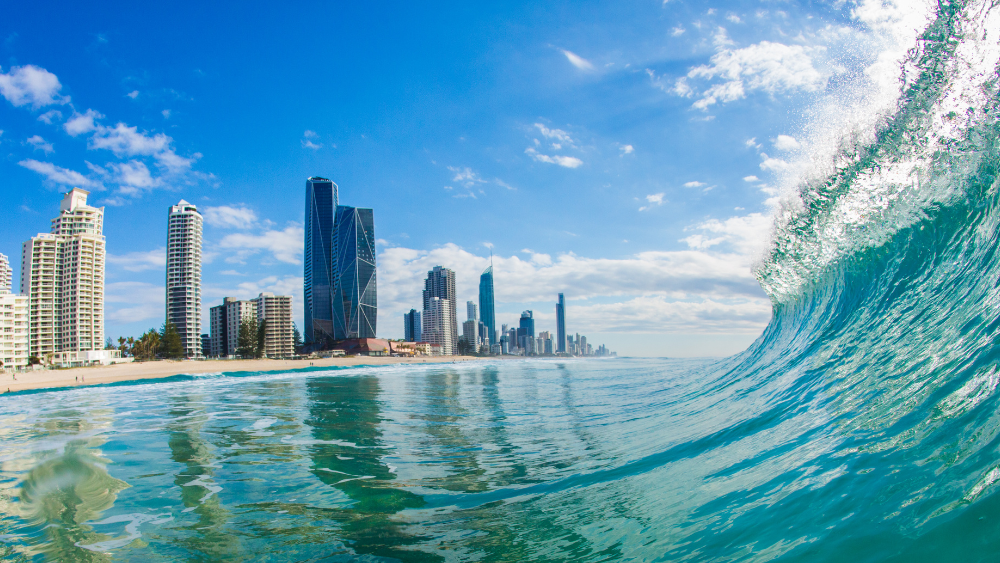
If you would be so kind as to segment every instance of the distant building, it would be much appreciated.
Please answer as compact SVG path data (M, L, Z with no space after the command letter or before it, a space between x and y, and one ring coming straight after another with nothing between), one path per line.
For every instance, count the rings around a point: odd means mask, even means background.
M334 228L338 203L338 186L327 178L311 177L306 182L305 233L304 248L304 319L305 323L303 337L306 343L332 339L334 334L332 301L334 289L333 285L336 268L336 256L334 252L335 232Z
M170 207L168 215L168 234L166 256L166 319L174 325L180 337L185 357L197 358L202 356L201 345L201 271L203 220L195 205L182 200L178 204Z
M210 308L210 332L212 356L225 358L236 354L240 324L244 321L257 320L257 305L255 301L245 301L230 297L224 297L222 305Z
M454 331L453 309L447 300L434 296L425 300L425 307L423 313L423 321L422 336L424 341L440 347L440 353L444 355L454 355L457 341Z
M292 298L288 296L277 296L272 293L264 292L253 300L258 326L264 323L264 345L263 356L269 358L286 358L294 355L292 312Z
M473 352L477 352L479 340L478 328L479 322L473 319L468 320L463 322L463 338Z
M458 325L456 317L456 302L455 275L452 270L436 265L428 274L423 292L423 337L425 341L442 344L443 354L450 355L456 352L455 346L458 339ZM449 310L445 313L432 312L431 307L443 307ZM432 304L435 298L443 302L439 305ZM431 334L437 339L432 341ZM436 323L446 323L441 326Z
M338 206L336 211L333 271L333 336L335 340L366 338L376 338L377 309L376 262L373 209Z
M210 334L206 334L202 333L201 336L202 356L206 358L211 356L211 338Z
M422 338L422 332L421 313L412 308L409 313L404 313L404 340L408 342L420 342Z
M471 301L467 301L467 320L478 320L477 309L475 302Z
M516 333L518 346L521 348L525 348L522 339L526 337L531 340L532 344L527 345L534 349L535 326L533 316L533 311L527 310L522 312L519 323L519 326Z
M492 264L480 275L479 292L479 307L480 319L485 326L485 332L493 345L498 343L493 341L496 337L495 309L494 296L494 279L493 268Z
M12 269L9 263L8 257L0 252L0 293L7 292L12 292Z
M97 208L87 205L88 192L77 187L64 195L60 208L60 215L51 221L51 232L39 234L23 244L21 268L21 294L28 298L29 308L29 354L45 360L61 352L92 351L104 352L104 284L106 254L105 239L102 233L104 208Z
M29 362L29 340L28 336L29 316L29 297L12 294L8 289L0 289L0 370L20 370L26 368Z
M565 301L563 293L559 293L556 306L557 328L556 334L557 352L562 353L566 352L565 312Z

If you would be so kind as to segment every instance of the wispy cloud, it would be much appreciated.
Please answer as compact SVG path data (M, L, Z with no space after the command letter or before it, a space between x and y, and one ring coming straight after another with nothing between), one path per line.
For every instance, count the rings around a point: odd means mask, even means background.
M40 150L47 154L54 152L54 148L52 144L45 141L42 137L38 135L33 136L28 138L25 143L33 146L34 150Z
M62 112L58 110L53 109L46 112L42 114L38 117L38 121L40 121L50 125L54 122L62 119Z
M653 207L662 205L665 201L664 196L666 195L662 192L660 193L647 195L645 197L647 204L639 208L639 211L643 211Z
M570 51L561 49L561 51L570 63L575 67L581 70L588 71L594 70L594 65L587 60Z
M794 137L787 135L778 135L773 144L776 149L786 151L800 149L800 144Z
M88 109L85 113L81 114L76 112L68 119L64 125L64 130L71 136L76 136L96 130L95 120L106 117L92 109Z
M303 135L303 138L300 142L303 148L307 148L315 151L323 147L323 143L319 143L314 141L314 139L318 139L318 134L311 130L306 130Z
M621 145L620 144L619 149L621 152L621 156L622 156L633 153L634 152L634 148L633 146L629 144L630 145Z
M249 208L244 206L235 207L222 205L224 206L212 206L206 207L200 210L207 224L214 227L225 228L246 229L260 225L256 212Z
M21 166L45 176L47 181L60 185L98 189L102 189L103 186L78 172L57 166L51 163L38 161L31 159L26 159L17 163Z
M578 158L569 156L558 156L560 155L551 156L539 153L533 148L530 147L525 150L525 154L527 154L537 161L554 164L564 167L573 169L582 165L583 161Z
M703 182L697 181L690 181L683 184L683 186L687 188L696 188L701 187L707 185Z
M270 253L275 260L286 263L296 265L301 264L304 241L304 228L298 224L292 224L281 230L269 229L258 235L242 233L233 233L224 237L218 246L223 249L235 250L236 254L226 261L242 263L249 257L263 251Z
M111 254L107 254L107 263L130 272L140 272L150 270L164 270L166 262L166 249L162 247L148 251L136 251L121 255Z

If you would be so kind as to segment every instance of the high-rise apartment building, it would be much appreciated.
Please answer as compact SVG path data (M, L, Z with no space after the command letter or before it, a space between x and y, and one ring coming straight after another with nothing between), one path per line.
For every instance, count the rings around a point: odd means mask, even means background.
M556 341L557 343L557 352L562 353L566 352L565 314L565 301L563 293L558 293L558 301L556 305L557 329Z
M468 345L472 351L478 351L479 336L478 329L479 321L472 319L463 322L463 333L462 337Z
M478 320L477 309L475 302L471 301L467 301L467 320Z
M286 358L294 355L292 316L292 298L288 296L277 296L272 293L264 292L253 300L258 326L264 323L264 345L263 356L269 358Z
M440 346L442 355L452 355L456 353L455 323L453 315L453 303L436 296L425 298L425 304L423 314L422 340L430 344Z
M338 206L336 212L334 250L335 250L332 306L333 332L335 340L376 337L377 305L376 263L373 209Z
M231 297L224 297L222 305L210 308L210 334L212 355L216 357L227 357L235 355L238 344L239 328L243 321L256 320L258 315L257 304L255 300L241 300Z
M305 232L304 249L304 341L308 343L332 339L334 335L332 305L336 267L335 238L335 224L338 201L338 186L328 178L312 177L306 180Z
M0 252L0 293L5 292L12 292L12 269L9 263L8 257Z
M458 338L458 331L456 315L456 302L455 275L452 270L436 265L428 274L423 292L423 325L424 341L435 343L429 336L432 332L440 338L449 342L450 351L441 353L448 355L453 354ZM440 299L448 310L447 314L435 314L431 318L430 309L433 298ZM437 322L446 322L446 325L438 326Z
M492 264L480 275L479 292L479 305L480 319L485 326L485 332L493 345L498 343L493 341L496 337L494 294L494 279L493 268Z
M103 209L86 205L89 192L75 187L62 200L59 216L52 220L50 233L43 233L22 244L21 293L28 298L29 307L28 320L29 354L44 360L60 352L101 351L104 345L104 284L106 251L103 233Z
M409 313L404 313L404 340L408 342L421 342L422 334L422 330L421 313L412 308Z
M178 204L170 207L168 215L168 231L166 261L166 319L174 325L180 337L185 357L192 358L202 357L201 336L201 272L203 220L195 205L182 200Z

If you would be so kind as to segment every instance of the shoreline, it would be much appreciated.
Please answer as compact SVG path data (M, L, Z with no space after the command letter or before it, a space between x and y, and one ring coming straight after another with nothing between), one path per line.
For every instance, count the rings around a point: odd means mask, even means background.
M357 356L349 357L295 360L166 360L125 363L108 366L97 366L42 370L15 374L17 378L8 373L0 375L0 395L22 391L53 388L67 388L89 386L127 381L154 380L185 374L223 373L234 372L279 372L314 367L342 367L440 363L453 363L503 358L500 356L483 357L467 356L438 356L398 357Z

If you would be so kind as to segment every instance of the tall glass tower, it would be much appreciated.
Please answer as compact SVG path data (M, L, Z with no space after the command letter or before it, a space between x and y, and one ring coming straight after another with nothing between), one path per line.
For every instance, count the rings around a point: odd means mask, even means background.
M492 341L496 338L495 321L494 290L493 268L492 264L480 275L479 292L479 299L480 319L486 330L490 345L499 343Z
M304 340L308 343L329 339L334 335L332 306L334 274L337 270L335 262L336 258L333 247L335 240L334 226L338 202L338 186L329 179L318 177L310 177L306 182L305 237L304 248Z
M337 206L335 227L335 243L333 313L334 340L376 337L377 307L376 264L373 209Z
M565 301L563 293L558 293L558 301L556 305L557 327L557 352L562 353L566 352L565 314Z

